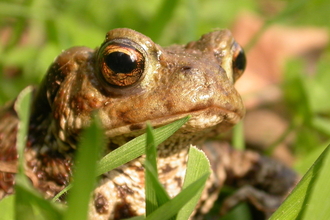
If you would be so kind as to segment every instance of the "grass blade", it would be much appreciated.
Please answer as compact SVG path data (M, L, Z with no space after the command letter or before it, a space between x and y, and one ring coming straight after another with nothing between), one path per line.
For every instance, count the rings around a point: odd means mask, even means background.
M159 205L157 199L156 190L153 186L154 179L158 179L157 167L156 156L157 156L155 143L154 138L150 124L148 122L146 132L147 135L146 138L146 159L145 163L147 163L148 164L145 170L145 185L146 207L146 216L147 216L158 208Z
M30 184L26 184L18 182L15 189L16 191L15 204L16 202L15 215L15 219L18 220L34 219L35 220L61 220L63 215L63 209L55 204L45 199L38 193L35 190Z
M16 182L15 189L16 193L15 200L15 219L19 220L32 219L39 219L56 220L61 219L61 210L56 206L50 202L42 198L31 185L24 172L24 151L28 128L29 118L30 106L32 95L32 87L27 87L19 94L15 103L15 109L17 112L19 119L20 119L18 127L17 140L17 149L19 156L19 167L18 172L16 176Z
M17 141L16 146L19 157L18 177L22 176L26 178L24 174L24 151L26 143L26 138L28 133L28 129L30 110L30 105L32 97L32 92L33 88L32 87L28 87L23 90L22 91L18 96L14 107L18 115L19 120L17 137Z
M13 195L6 197L0 201L0 210L6 210L6 211L1 213L0 220L14 220L14 214L15 196Z
M28 128L29 119L30 107L32 92L32 87L27 87L19 94L15 103L14 107L17 112L19 120L17 138L16 148L19 156L18 159L19 164L18 168L18 172L16 175L16 181L15 189L16 193L15 200L15 216L17 220L23 219L23 217L34 218L35 216L33 209L32 200L30 199L27 200L28 196L28 192L30 192L27 178L24 173L24 149L25 147Z
M156 159L157 155L155 142L154 131L148 123L147 128L147 133L146 151L145 172L145 183L146 205L146 216L147 216L157 209L157 208L165 203L170 200L170 198L166 191L159 181L158 179L157 164Z
M145 150L146 134L144 134L129 142L116 149L104 157L99 161L97 171L97 175L100 175L109 171L136 158L144 154ZM169 137L176 131L184 124L189 120L190 116L185 117L165 126L158 128L154 130L155 137L155 145L157 146Z
M0 201L0 210L7 210L1 212L0 220L14 220L14 214L15 196L13 195L6 197Z
M74 183L68 199L68 209L64 219L69 220L73 219L77 219L82 220L87 219L88 211L88 206L90 199L90 195L95 186L96 178L96 168L97 162L102 146L104 146L104 140L103 133L100 128L94 119L91 126L85 130L83 135L79 146L75 163L77 165L75 173L73 177Z
M200 150L195 147L190 147L186 174L183 186L183 189L187 188L187 187L195 181L203 176L209 176L211 172L210 165L209 161L203 151ZM194 210L198 202L201 195L203 188L204 190L204 184L199 190L194 192L194 196L190 199L190 201L185 204L178 214L177 219L178 220L187 220Z
M307 197L303 211L302 219L312 219L325 220L330 219L330 189L329 185L330 167L330 160L329 145L323 153L322 152L322 157L321 161L318 160L319 165L315 166L319 167L313 178L312 183L312 187L310 187L307 193Z
M195 196L196 191L198 191L202 190L205 184L209 174L205 174L207 175L204 175L196 181L191 184L184 189L176 196L172 199L163 205L159 207L159 208L148 216L147 216L146 220L155 220L162 219L164 220L169 219L179 212L180 209L191 199Z
M328 178L330 175L330 161L329 146L328 146L304 176L299 183L288 197L278 209L271 217L270 220L284 219L288 220L299 219L329 219L330 217L329 209L330 199L330 189L328 186Z

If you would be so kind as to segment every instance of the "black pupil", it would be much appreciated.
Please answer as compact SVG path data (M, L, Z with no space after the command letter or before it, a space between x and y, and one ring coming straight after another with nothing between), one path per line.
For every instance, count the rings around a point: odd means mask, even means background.
M240 70L244 71L246 66L246 59L245 54L243 50L241 50L237 56L234 62L234 68L236 68Z
M132 60L130 56L128 54L120 52L114 52L109 54L104 57L105 62L110 69L116 73L129 73L137 67L137 62L136 60Z

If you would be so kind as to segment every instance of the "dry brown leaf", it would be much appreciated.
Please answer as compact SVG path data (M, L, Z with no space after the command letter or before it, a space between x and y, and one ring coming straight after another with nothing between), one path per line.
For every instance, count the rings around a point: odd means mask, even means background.
M328 31L324 28L306 27L286 27L275 24L269 27L261 36L253 47L247 53L248 64L245 72L240 80L236 84L237 90L243 95L247 108L250 108L265 102L273 101L279 98L281 94L280 90L276 85L282 81L285 63L290 58L295 57L325 48L328 43L329 39ZM262 26L264 22L262 19L254 15L245 13L238 17L232 28L233 34L236 40L244 47L252 38Z

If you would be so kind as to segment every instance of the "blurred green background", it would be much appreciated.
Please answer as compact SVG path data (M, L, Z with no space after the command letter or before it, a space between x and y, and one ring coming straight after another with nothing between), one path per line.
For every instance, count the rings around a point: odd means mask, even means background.
M258 15L266 21L265 25L278 24L294 27L312 26L330 28L330 0L324 0L213 0L79 0L0 0L0 104L2 105L17 95L21 89L30 84L37 85L56 56L63 50L73 46L87 46L95 49L101 44L107 31L119 27L127 27L138 31L148 36L157 43L164 46L176 43L183 44L189 41L198 39L201 35L217 28L231 28L238 15L244 12L250 12ZM295 164L298 170L303 173L309 167L325 146L330 143L330 49L329 45L324 50L321 57L317 62L317 67L314 75L307 78L304 74L304 61L300 59L290 60L286 63L285 78L282 86L284 93L284 115L290 123L289 130L282 135L296 134L292 149L297 159Z

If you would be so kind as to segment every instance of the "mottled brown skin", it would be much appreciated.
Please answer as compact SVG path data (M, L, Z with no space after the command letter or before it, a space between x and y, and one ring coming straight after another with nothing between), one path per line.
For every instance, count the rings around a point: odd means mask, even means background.
M165 48L160 47L147 37L130 29L116 29L107 33L105 41L98 49L94 50L84 47L74 47L63 52L50 67L40 87L35 93L30 121L28 140L25 152L27 164L27 174L36 188L48 198L53 197L70 182L73 160L80 131L90 124L92 112L97 113L108 139L107 153L143 132L146 122L150 121L155 128L164 125L190 114L191 120L169 139L159 146L158 166L160 179L171 196L175 195L180 191L185 173L187 151L190 145L195 145L203 149L209 157L214 171L207 183L196 216L206 213L211 207L224 183L240 186L258 187L265 194L277 197L280 202L294 183L295 175L279 164L279 169L271 168L267 165L269 160L253 152L239 152L217 144L204 144L204 140L230 128L244 116L244 109L241 99L234 87L234 83L244 71L245 59L243 52L227 30L215 31L205 35L199 40L183 46L176 45ZM144 181L143 158L138 158L103 175L94 193L89 212L90 219L118 219L144 214ZM14 177L16 170L17 155L15 145L18 119L12 103L0 112L0 181L0 198L13 193ZM285 173L291 173L276 184L263 182L258 172L264 170L271 175L266 178L277 178ZM235 202L244 199L235 197L227 203L227 208L231 208ZM267 213L267 204L253 202ZM282 186L275 192L273 186ZM250 191L238 195L250 195Z

